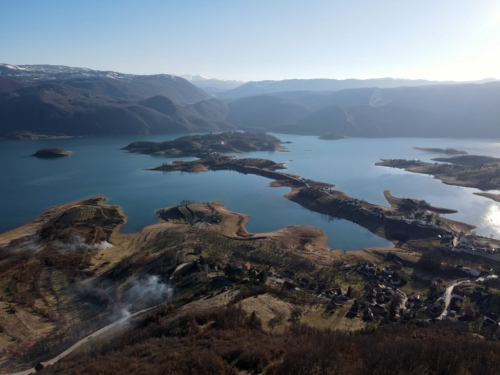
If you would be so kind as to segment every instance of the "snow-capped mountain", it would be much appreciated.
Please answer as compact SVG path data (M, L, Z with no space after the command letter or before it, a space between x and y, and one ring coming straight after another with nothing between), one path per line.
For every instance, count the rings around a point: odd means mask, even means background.
M212 94L217 94L224 91L230 90L234 88L238 87L245 83L244 81L232 80L226 80L211 78L207 78L200 75L192 75L187 74L180 76L187 80L196 86L201 88L206 91Z

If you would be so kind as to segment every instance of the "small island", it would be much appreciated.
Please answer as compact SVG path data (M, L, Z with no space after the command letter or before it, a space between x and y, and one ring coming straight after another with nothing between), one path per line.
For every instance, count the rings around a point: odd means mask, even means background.
M349 139L349 137L341 134L335 133L328 133L330 134L325 134L318 137L318 139L323 140L336 140L345 139Z
M33 154L31 155L40 158L52 158L69 156L72 152L70 151L64 151L63 149L56 147L52 147L48 148L42 148L38 150Z
M450 155L463 155L468 154L466 151L454 149L455 148L445 148L447 149L440 148L420 147L412 147L415 149L428 152L436 153L440 153Z
M400 168L410 172L433 175L436 179L440 179L445 184L476 188L483 190L495 190L500 189L500 158L496 158L487 156L468 155L461 156L434 158L435 163L429 163L418 160L392 159L384 159L380 162L376 163L377 166ZM491 194L478 194L492 199ZM436 163L437 161L443 162L447 164Z
M256 151L288 151L285 147L281 145L283 142L273 136L263 133L237 132L226 132L222 133L185 136L172 140L161 142L136 141L123 148L131 152L155 155L176 156L188 156L202 158L214 156L224 155L224 153L236 153Z

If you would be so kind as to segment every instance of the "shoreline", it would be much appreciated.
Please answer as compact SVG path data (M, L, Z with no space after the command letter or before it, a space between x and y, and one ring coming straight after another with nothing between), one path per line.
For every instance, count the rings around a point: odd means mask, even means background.
M353 198L343 192L330 189L336 185L305 179L301 177L258 167L264 162L276 169L277 164L269 160L257 159L243 159L255 161L256 166L238 165L238 159L227 159L220 163L214 162L210 159L202 159L191 162L178 162L174 164L166 164L148 170L165 171L179 171L193 172L193 166L197 165L196 171L203 171L224 169L246 174L247 173L263 176L275 180L270 183L270 187L291 187L291 192L287 193L284 197L312 211L347 220L359 225L380 237L392 242L406 240L432 238L451 233L458 235L461 231L468 235L476 227L470 224L456 221L442 217L438 214L448 214L459 212L451 209L432 206L426 202L422 202L412 199L403 199L392 196L388 190L383 193L391 207L381 206Z
M500 180L497 175L496 159L492 157L490 162L485 162L483 160L489 161L489 157L485 157L473 155L462 155L449 158L434 158L435 163L423 162L419 160L391 159L382 159L374 165L378 166L402 169L408 172L422 174L432 175L434 179L440 180L444 184L470 188L474 188L485 191L500 189ZM476 165L469 162L460 163L461 158L476 158L480 159ZM473 193L476 195L481 196L498 201L494 194L488 193ZM436 163L439 161L444 163Z

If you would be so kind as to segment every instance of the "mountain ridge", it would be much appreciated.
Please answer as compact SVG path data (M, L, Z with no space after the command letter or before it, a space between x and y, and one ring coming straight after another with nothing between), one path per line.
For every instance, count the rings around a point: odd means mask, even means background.
M227 99L236 99L244 97L273 93L295 91L337 91L346 89L363 88L386 88L407 87L433 85L443 85L471 83L483 83L497 81L496 79L484 79L479 81L469 82L441 81L434 81L419 79L415 80L386 77L388 78L358 79L347 79L343 80L322 78L314 79L289 79L277 81L270 80L262 81L251 81L233 89L219 94L220 97Z

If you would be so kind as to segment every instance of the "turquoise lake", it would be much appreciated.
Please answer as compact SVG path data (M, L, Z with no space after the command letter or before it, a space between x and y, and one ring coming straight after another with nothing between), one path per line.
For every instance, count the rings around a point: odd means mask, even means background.
M306 209L282 197L290 188L271 188L267 178L228 171L197 173L165 173L142 170L175 159L128 153L120 148L136 140L160 141L175 138L180 135L159 135L155 136L130 136L27 141L0 141L0 233L30 222L50 206L96 195L106 195L108 203L121 206L129 220L120 231L127 233L139 231L142 227L156 222L155 210L177 204L184 199L199 201L221 201L228 209L250 215L247 229L254 233L272 231L289 225L302 224L318 227L327 233L330 247L346 250L360 249L369 246L390 246L389 242L349 221L329 218ZM478 234L500 237L500 205L492 200L473 195L476 189L445 185L427 175L414 174L397 169L378 167L374 165L381 158L399 158L429 160L440 155L416 150L411 147L451 147L467 151L471 154L488 155L500 157L500 142L489 140L398 138L374 139L358 138L334 141L320 140L315 137L275 134L280 140L293 142L287 146L291 152L257 152L238 154L238 157L262 157L285 163L288 172L320 181L333 183L339 189L354 197L387 206L382 191L389 189L394 196L424 199L434 205L456 209L460 212L448 217L476 225ZM70 157L55 159L40 159L30 156L39 148L52 146L74 151Z

